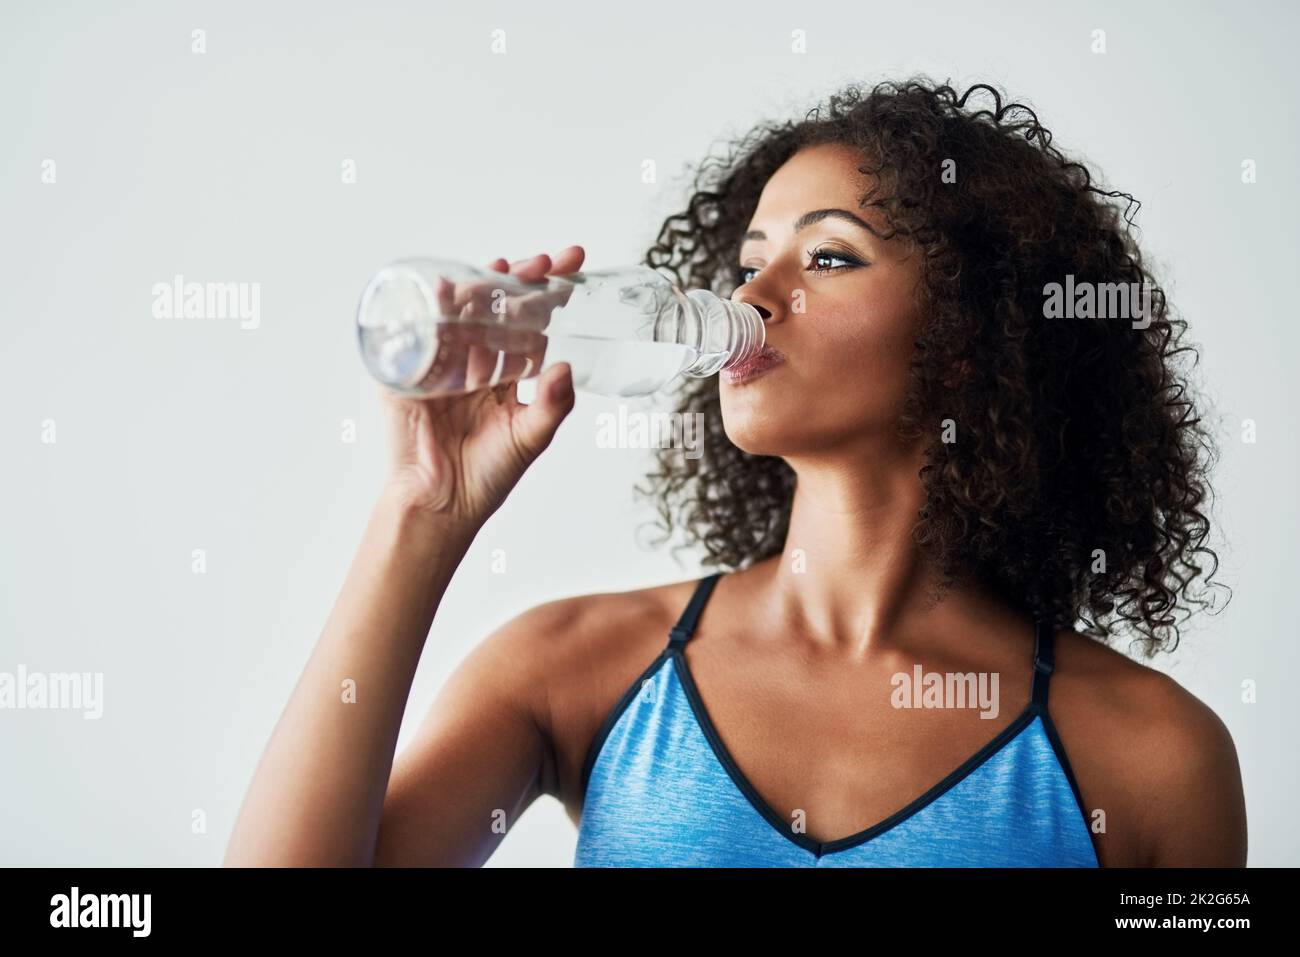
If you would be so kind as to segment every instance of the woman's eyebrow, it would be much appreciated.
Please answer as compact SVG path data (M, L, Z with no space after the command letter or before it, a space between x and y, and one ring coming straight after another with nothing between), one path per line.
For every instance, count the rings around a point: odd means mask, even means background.
M875 231L863 220L848 210L837 208L824 208L805 213L796 220L793 227L795 232L799 232L807 227L824 219L831 218L842 219L873 235ZM742 237L742 241L767 239L766 233L761 230L749 230Z

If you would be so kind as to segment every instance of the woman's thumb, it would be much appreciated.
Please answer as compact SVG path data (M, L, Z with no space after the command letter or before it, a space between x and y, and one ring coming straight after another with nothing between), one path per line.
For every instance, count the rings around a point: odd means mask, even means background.
M573 407L575 400L571 368L567 362L561 362L550 368L539 378L535 396L532 402L515 416L516 434L518 440L530 457L536 457L548 446L561 422Z

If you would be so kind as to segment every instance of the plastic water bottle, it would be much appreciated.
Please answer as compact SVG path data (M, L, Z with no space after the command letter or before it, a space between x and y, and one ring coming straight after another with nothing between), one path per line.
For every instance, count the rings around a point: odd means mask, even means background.
M540 282L523 282L514 276L447 259L409 258L390 263L371 278L361 298L357 318L360 352L370 373L386 386L404 395L426 397L471 392L538 375L560 361L570 363L575 388L610 396L650 395L679 376L706 377L743 362L764 348L765 328L760 312L749 304L727 300L703 289L684 292L653 268L637 265L551 276Z

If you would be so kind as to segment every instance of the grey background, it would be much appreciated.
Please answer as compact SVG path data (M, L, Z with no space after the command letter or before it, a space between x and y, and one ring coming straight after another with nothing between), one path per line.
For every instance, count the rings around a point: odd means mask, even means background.
M368 275L392 257L422 252L479 262L583 243L592 268L635 262L683 195L685 166L763 117L799 115L845 81L922 73L960 83L989 80L1035 106L1059 146L1087 158L1109 183L1139 197L1143 241L1204 354L1199 371L1223 437L1215 545L1235 596L1225 612L1188 628L1178 656L1159 665L1214 708L1231 728L1243 764L1254 866L1297 864L1295 635L1296 320L1292 300L1297 248L1296 10L1290 3L882 4L331 3L7 4L0 11L0 257L0 433L4 441L0 567L0 670L103 672L104 717L57 711L0 711L0 863L28 865L217 865L254 765L329 611L382 478L383 438L376 399L353 344L353 308ZM401 746L452 667L493 627L542 600L686 579L699 567L647 546L637 528L652 516L630 493L651 453L596 447L596 415L618 401L583 394L553 444L479 536L444 600L415 681ZM153 317L151 287L180 273L190 280L261 283L261 324ZM558 802L536 803L489 864L568 865L576 834ZM1258 163L1258 183L1240 182L1244 158ZM1241 703L1244 680L1258 681L1258 704ZM207 574L191 573L194 548L207 550ZM191 30L206 30L207 53L191 53ZM1254 445L1239 440L1242 419L1258 423ZM1093 29L1106 30L1107 53L1091 53ZM791 31L806 31L807 53L791 53ZM41 183L43 160L56 160L57 183ZM340 441L343 419L356 420L357 442ZM357 183L340 182L344 160L356 160ZM658 182L641 182L643 160L656 161ZM492 30L505 30L506 53L491 52ZM57 444L40 441L46 419L56 421Z

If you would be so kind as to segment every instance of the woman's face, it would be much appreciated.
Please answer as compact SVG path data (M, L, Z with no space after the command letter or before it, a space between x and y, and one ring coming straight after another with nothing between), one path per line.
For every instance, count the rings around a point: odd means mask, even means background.
M749 453L780 456L823 453L837 448L876 447L896 422L906 388L918 317L913 295L919 276L919 254L903 237L882 241L853 220L865 219L882 232L888 231L876 210L858 208L858 199L870 183L856 168L864 161L856 151L836 143L801 149L771 176L764 188L739 252L740 284L731 297L757 307L765 315L766 345L782 353L784 361L750 380L735 382L720 373L720 395L725 431L732 442Z

